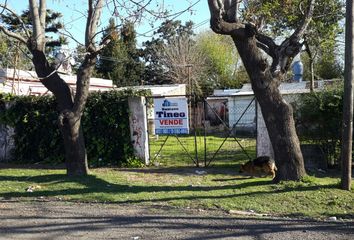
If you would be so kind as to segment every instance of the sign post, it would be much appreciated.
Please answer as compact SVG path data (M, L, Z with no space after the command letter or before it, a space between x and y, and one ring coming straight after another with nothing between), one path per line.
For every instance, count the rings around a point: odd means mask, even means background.
M182 134L189 134L189 129L188 106L186 97L181 97L177 98L154 98L154 112L155 130L155 134L165 134L169 135Z

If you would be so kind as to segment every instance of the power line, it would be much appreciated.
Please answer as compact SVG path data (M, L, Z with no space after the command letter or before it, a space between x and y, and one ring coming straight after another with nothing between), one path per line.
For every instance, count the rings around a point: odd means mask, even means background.
M210 19L208 18L192 27L192 29L195 29L200 27L204 25L209 22Z

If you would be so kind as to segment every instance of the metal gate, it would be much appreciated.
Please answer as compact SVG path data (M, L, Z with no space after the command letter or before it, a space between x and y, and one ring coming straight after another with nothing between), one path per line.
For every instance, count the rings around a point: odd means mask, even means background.
M219 97L213 96L197 101L193 96L182 95L188 99L189 117L189 125L190 129L189 134L183 134L179 135L173 134L162 134L156 135L154 127L153 101L155 97L147 97L147 111L150 159L151 164L158 166L165 166L169 167L180 166L203 166L205 167L213 165L235 165L255 157L256 153L256 121L257 115L255 99L251 96L236 97L232 96L225 96ZM182 96L161 96L160 98L180 97Z

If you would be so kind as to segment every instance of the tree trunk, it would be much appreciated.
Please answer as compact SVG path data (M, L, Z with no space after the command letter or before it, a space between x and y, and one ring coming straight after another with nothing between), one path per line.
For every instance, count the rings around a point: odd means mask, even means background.
M304 43L306 48L306 51L308 55L309 59L309 63L310 77L310 92L314 92L314 87L315 89L314 83L315 79L314 78L314 57L310 48L310 47L306 40Z
M299 140L296 133L294 120L293 119L293 111L291 105L285 102L277 87L278 86L270 85L266 90L258 88L256 84L252 84L255 95L260 106L273 148L276 163L278 170L276 176L273 181L278 182L282 180L299 180L306 174Z
M354 53L353 47L354 43L353 20L353 15L353 3L351 0L347 0L346 7L346 15L345 58L345 74L344 95L343 118L342 146L341 151L342 163L342 167L341 188L345 190L351 190L352 166L352 151L353 117L353 88L354 66L354 59L353 61Z
M80 122L85 106L89 92L90 79L97 55L102 48L107 44L108 38L104 39L98 47L95 43L96 31L99 24L104 2L103 0L87 1L88 5L87 18L85 30L85 58L77 74L75 100L68 85L59 75L56 70L48 62L45 55L46 41L46 19L47 17L46 0L29 0L29 8L31 24L24 24L21 20L21 34L16 33L7 28L2 24L0 24L0 31L26 45L33 56L32 61L39 79L49 91L53 93L56 99L60 113L59 116L59 126L63 135L68 175L86 175L88 171L85 145ZM16 17L18 17L15 13L4 4L0 4L3 12L6 10Z
M282 79L286 75L279 72L274 76L267 67L266 61L258 50L254 38L249 38L242 40L234 38L234 42L243 61L245 67L250 77L253 91L260 106L273 148L275 160L278 170L276 176L273 181L278 182L284 180L300 180L306 173L299 140L296 133L292 107L283 98L278 88Z
M88 174L88 168L86 151L83 133L81 125L81 118L78 119L73 116L75 115L71 113L62 113L59 118L61 120L59 125L63 138L64 142L65 156L66 161L67 175L72 176L82 176Z
M73 176L80 176L88 174L88 169L86 152L83 134L81 128L81 114L74 114L73 110L74 106L71 90L64 80L60 78L60 77L53 67L49 65L43 52L36 50L32 50L33 57L32 61L35 67L36 72L41 81L54 95L58 104L59 112L59 127L61 131L64 142L65 156L66 162L67 174Z
M259 103L274 151L276 164L278 169L274 182L278 182L284 180L299 180L306 175L302 153L300 147L300 143L296 133L292 107L284 100L278 88L281 82L285 80L286 74L290 67L291 61L301 50L302 45L300 41L303 37L306 30L311 21L314 9L315 0L308 0L307 9L302 21L292 34L279 45L271 38L259 32L256 25L249 23L243 23L235 17L236 11L226 12L225 7L238 2L237 0L208 0L209 9L211 14L210 24L213 31L217 33L231 36L242 60L245 68L250 78L253 90L256 98ZM271 65L267 60L265 56L271 57Z
M314 62L312 58L310 58L310 63L309 61L310 69L310 92L314 92L315 84L314 85L315 80L314 75Z

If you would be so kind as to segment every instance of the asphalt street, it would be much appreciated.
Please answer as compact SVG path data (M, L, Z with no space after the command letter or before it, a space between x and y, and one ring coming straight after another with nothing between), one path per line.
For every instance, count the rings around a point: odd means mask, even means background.
M304 219L276 218L234 215L220 211L213 211L186 209L179 209L157 206L147 206L106 204L78 203L37 201L33 202L0 201L0 239L46 239L50 240L63 239L124 239L128 240L157 239L181 239L185 240L194 239L206 240L219 239L260 240L285 240L289 239L310 240L345 240L354 239L354 222L349 220L326 221L319 221Z

